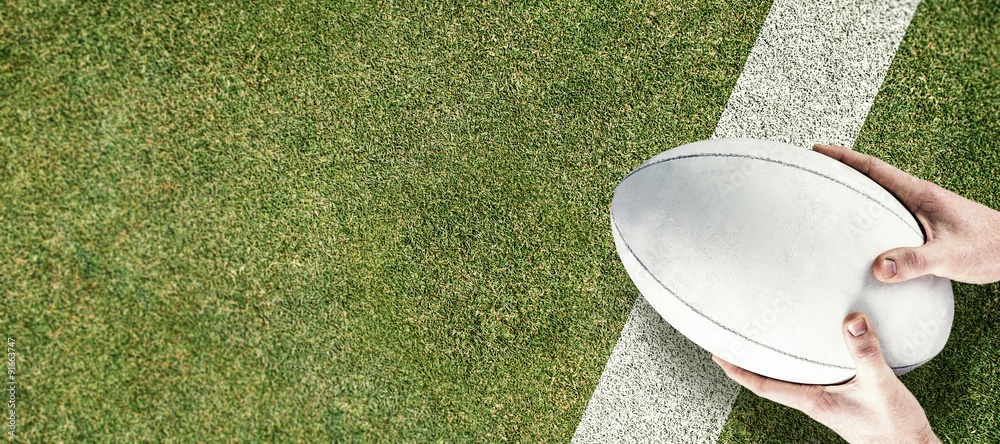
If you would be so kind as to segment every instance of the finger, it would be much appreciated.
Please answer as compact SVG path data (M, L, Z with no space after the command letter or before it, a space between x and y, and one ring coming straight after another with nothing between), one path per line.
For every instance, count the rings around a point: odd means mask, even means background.
M883 356L877 334L871 321L864 315L860 313L853 313L845 318L842 328L845 342L855 363L857 374L856 378L859 382L878 381L887 377L895 377L891 369L886 363Z
M898 283L929 274L941 274L941 269L946 261L945 252L935 240L918 247L906 247L891 249L879 255L873 263L873 274L878 280L888 283Z
M813 150L839 161L866 175L894 195L912 213L916 213L920 196L927 184L923 181L875 157L842 147L817 144L813 146Z
M741 368L713 355L713 359L725 372L730 378L755 394L762 397L802 411L808 406L812 397L816 396L816 391L821 389L817 386L795 384L768 378Z

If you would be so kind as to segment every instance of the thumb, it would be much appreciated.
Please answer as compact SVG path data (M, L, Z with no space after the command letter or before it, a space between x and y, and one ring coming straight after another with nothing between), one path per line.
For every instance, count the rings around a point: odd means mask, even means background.
M872 268L874 276L880 281L888 283L896 283L905 281L928 274L933 274L943 266L945 256L939 245L933 241L918 247L906 247L889 250L879 255L875 260Z
M855 363L857 374L856 379L864 381L876 380L886 376L894 376L893 371L884 360L877 334L871 321L864 315L860 313L853 313L843 320L843 333L845 342Z

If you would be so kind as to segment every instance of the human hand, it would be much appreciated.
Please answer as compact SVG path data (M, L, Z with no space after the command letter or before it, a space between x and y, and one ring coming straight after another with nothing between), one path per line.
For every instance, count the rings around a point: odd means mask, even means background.
M850 443L889 442L940 443L932 430L922 408L916 399L895 375L884 359L875 329L869 320L858 312L845 318L842 329L845 341L857 368L856 376L844 384L829 386L795 384L765 377L745 370L714 356L713 360L723 369L730 378L757 395L799 410L833 430Z
M873 273L878 280L889 283L901 282L924 275L931 274L962 282L980 284L1000 281L1000 212L965 198L930 182L912 176L874 157L839 146L814 145L813 150L840 161L866 175L892 193L916 218L923 228L926 238L925 245L913 248L896 248L880 254L873 263Z

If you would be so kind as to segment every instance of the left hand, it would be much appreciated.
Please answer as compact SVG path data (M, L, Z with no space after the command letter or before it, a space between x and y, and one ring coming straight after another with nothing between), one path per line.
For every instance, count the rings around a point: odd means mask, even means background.
M877 334L871 322L863 314L855 313L846 317L842 328L845 342L856 364L857 374L853 379L840 385L828 386L794 384L765 377L748 371L713 356L713 360L720 365L729 377L757 395L799 410L830 428L850 443L890 442L940 443L930 426L923 409L886 363L881 352Z

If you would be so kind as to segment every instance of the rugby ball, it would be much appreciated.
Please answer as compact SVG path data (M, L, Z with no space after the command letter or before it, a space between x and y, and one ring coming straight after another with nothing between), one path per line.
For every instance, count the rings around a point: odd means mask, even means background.
M942 350L950 332L955 309L950 280L929 275L902 283L886 284L874 279L872 264L877 255L891 248L922 245L925 239L919 223L893 195L863 174L819 153L782 143L748 139L721 139L697 142L671 149L651 158L626 176L615 190L611 206L611 223L615 245L626 271L642 295L670 325L699 346L742 368L776 379L807 384L837 384L855 376L855 366L842 337L842 319L855 311L866 314L876 327L887 364L899 375L922 365Z

